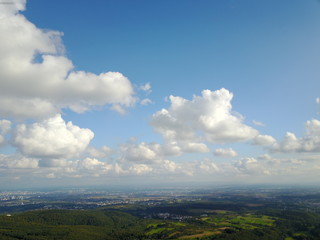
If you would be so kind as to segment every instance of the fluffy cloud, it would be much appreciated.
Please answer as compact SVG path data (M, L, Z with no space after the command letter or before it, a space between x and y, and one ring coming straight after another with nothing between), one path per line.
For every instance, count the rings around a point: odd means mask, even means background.
M7 2L0 5L0 18L1 18L15 14L16 12L25 10L25 8L26 0L16 0L14 1L7 1Z
M242 123L243 119L240 115L232 112L232 108L231 101L233 97L232 93L225 89L221 89L216 91L204 90L201 96L194 96L192 100L188 100L180 97L172 96L168 97L172 105L167 109L163 109L155 113L152 118L151 124L155 130L163 135L165 139L180 141L187 141L198 142L198 140L203 138L212 143L222 143L237 142L251 139L258 135L258 131Z
M306 122L305 126L306 130L305 136L301 138L295 137L297 136L293 133L287 132L282 142L280 143L274 144L273 148L272 149L273 151L282 152L319 152L320 150L320 121L316 119L312 119L312 120Z
M266 146L274 144L276 141L272 136L266 135L259 135L255 137L252 142L255 145Z
M164 168L168 171L171 172L175 172L178 167L176 163L172 161L168 160L164 160L163 163Z
M189 142L183 145L182 146L182 150L185 152L193 153L197 152L202 153L209 152L209 148L203 143L197 143Z
M135 164L129 168L129 170L132 174L133 173L137 175L140 175L152 172L153 170L153 168L145 164Z
M144 162L151 163L157 160L159 160L160 150L161 152L160 147L161 148L159 144L148 144L143 142L139 144L130 144L122 145L120 149L120 150L122 154L122 159L123 161L136 162Z
M94 158L86 158L84 159L75 161L76 169L80 170L85 169L83 170L97 171L101 170L104 172L110 171L113 168L112 165L110 165L106 163L100 161Z
M247 175L247 174L251 175L256 174L270 175L271 173L262 163L258 162L255 158L247 157L248 158L243 158L235 162L234 163L233 165L235 168L239 173Z
M205 171L208 172L215 172L219 171L219 167L212 161L209 159L205 159L199 163L199 167L200 169Z
M109 104L120 107L133 105L136 101L132 84L127 78L120 73L116 72L110 72L102 73L98 75L82 71L74 71L72 62L63 55L64 47L61 40L62 33L54 31L43 30L38 28L18 12L25 9L25 1L14 1L13 4L1 4L0 9L0 32L2 37L0 39L0 53L1 57L0 62L0 115L5 117L20 118L44 118L53 116L61 111L60 108L69 108L76 112L83 112L94 106ZM151 86L147 85L143 88L149 90Z
M85 150L94 135L92 131L88 129L84 129L72 124L72 122L65 123L59 114L54 117L44 120L38 123L34 123L30 125L22 124L18 125L14 131L13 142L23 154L33 157L48 158L70 158L78 156L81 152Z
M32 158L28 158L20 155L8 155L0 154L0 168L11 169L33 169L38 168L38 160Z
M214 155L216 156L223 157L234 157L238 155L237 152L230 148L225 149L219 148L221 149L217 149L214 151Z

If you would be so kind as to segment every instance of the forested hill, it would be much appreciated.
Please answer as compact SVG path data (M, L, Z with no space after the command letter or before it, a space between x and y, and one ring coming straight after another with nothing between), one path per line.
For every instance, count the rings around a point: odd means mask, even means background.
M177 239L213 239L248 240L252 239L259 240L303 240L320 239L320 214L304 210L285 210L260 207L239 207L237 212L234 203L225 203L191 202L180 204L164 204L160 206L148 206L128 205L108 207L95 210L38 210L21 213L0 215L0 239L7 240L19 239L30 240L87 240L100 240Z

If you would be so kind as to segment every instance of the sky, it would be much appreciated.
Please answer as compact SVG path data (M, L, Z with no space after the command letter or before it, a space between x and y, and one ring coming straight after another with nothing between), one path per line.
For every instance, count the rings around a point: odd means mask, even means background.
M95 0L89 1L9 0L0 2L0 188L24 187L137 185L212 184L316 184L320 178L320 2L315 0L223 0L150 0Z

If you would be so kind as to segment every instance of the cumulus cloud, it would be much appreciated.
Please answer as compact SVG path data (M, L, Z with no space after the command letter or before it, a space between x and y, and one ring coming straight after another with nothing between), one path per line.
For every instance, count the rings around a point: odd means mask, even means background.
M135 164L129 168L129 170L132 174L133 173L137 175L140 175L152 172L153 170L154 169L150 166L145 164Z
M113 105L115 110L125 107L132 106L136 101L134 90L130 81L120 73L116 72L107 72L96 75L92 73L81 71L74 71L72 62L62 54L64 47L61 40L62 33L56 31L44 30L38 28L18 12L25 9L25 1L13 1L13 4L1 4L0 9L0 32L2 37L0 39L0 53L1 57L0 62L0 112L1 116L13 118L45 118L53 116L60 112L62 108L68 108L76 112L83 112L95 106L100 106L108 104ZM149 87L145 84L144 89Z
M282 142L274 144L272 150L278 152L319 152L320 150L320 121L316 119L313 119L306 122L305 127L306 131L305 132L305 136L301 138L298 138L294 133L288 132L286 134Z
M126 174L127 172L127 171L123 169L119 163L115 163L114 166L114 170L116 174Z
M209 152L210 151L206 144L202 143L199 143L189 142L187 143L182 145L182 150L185 152L194 153L199 152L197 153L202 153Z
M2 1L6 3L2 4L0 4L0 18L1 18L15 14L19 11L21 11L25 10L25 8L26 0L17 0L13 1Z
M264 165L260 163L254 158L250 157L246 157L246 158L239 159L239 160L233 163L233 165L238 172L245 175L250 174L248 175L257 174L270 175L271 173Z
M255 137L252 142L255 145L266 146L274 144L276 141L272 136L266 135L259 135Z
M233 97L232 93L225 89L221 89L216 91L203 90L201 96L193 96L193 100L188 100L181 97L171 96L169 98L171 104L169 109L163 109L152 115L151 125L155 130L163 135L165 139L180 141L187 141L198 142L199 139L203 139L213 143L226 143L243 141L251 139L258 135L258 131L255 129L243 123L243 118L238 114L232 112L232 108L231 101Z
M199 163L199 167L200 169L205 171L208 172L215 172L219 171L219 167L211 160L209 159L205 159Z
M28 158L21 155L8 155L0 154L0 168L11 169L33 169L38 168L38 160L33 158Z
M71 122L65 122L60 115L56 115L56 116L30 125L24 124L18 124L14 132L13 142L23 154L31 157L48 158L70 158L75 157L85 150L94 135L91 130L78 127Z
M214 152L215 157L216 156L223 157L236 157L238 155L236 151L235 151L231 148L224 149L222 148L218 148L220 149L216 149Z
M164 168L168 171L171 172L175 172L178 167L176 163L172 161L168 160L164 160L163 163Z
M102 162L97 159L93 158L84 158L86 159L78 160L75 163L76 169L84 170L97 171L99 171L98 172L102 170L104 172L110 171L113 168L112 165Z
M120 150L123 156L122 155L122 159L123 161L136 162L145 162L149 163L154 161L159 160L160 150L161 146L158 144L154 143L148 144L143 142L139 144L131 144L121 145Z

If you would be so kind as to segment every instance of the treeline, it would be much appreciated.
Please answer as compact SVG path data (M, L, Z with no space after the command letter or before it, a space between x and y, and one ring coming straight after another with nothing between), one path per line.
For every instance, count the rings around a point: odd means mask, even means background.
M139 219L127 213L117 211L103 210L81 211L83 210L41 210L12 215L13 216L0 216L0 239L11 239L40 240L51 239L90 240L95 239L99 240L130 239L134 239L138 237L137 239L144 239L139 236L143 236L143 228Z

